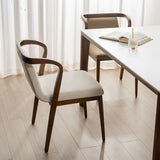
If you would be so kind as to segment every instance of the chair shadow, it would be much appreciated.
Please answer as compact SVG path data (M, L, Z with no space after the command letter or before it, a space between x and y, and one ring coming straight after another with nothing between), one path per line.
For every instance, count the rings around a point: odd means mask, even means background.
M105 142L103 142L101 148L99 159L100 160L104 160L105 148Z

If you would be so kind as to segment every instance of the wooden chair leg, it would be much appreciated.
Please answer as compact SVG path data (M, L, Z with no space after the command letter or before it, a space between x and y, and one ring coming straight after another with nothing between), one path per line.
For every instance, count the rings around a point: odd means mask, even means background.
M48 124L46 137L45 148L45 152L48 152L50 143L51 136L53 127L53 125L55 117L56 107L58 106L52 105L51 104L50 114L49 115Z
M135 96L137 99L138 91L138 81L135 77Z
M105 141L105 132L104 119L103 105L102 95L98 100L99 108L100 121L101 125L101 126L102 140Z
M35 122L37 110L39 99L35 96L33 109L32 118L32 126Z
M120 80L122 80L123 76L124 69L125 68L121 67L120 74Z
M85 105L81 102L79 103L80 107L83 107Z
M86 119L87 117L87 103L85 101L83 104L84 109L84 113Z
M96 74L96 78L99 83L100 79L100 60L97 60L97 61L96 65L97 63Z

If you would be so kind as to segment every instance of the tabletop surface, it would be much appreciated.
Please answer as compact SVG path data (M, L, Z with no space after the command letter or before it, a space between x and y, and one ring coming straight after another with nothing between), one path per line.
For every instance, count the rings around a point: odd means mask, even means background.
M132 28L119 28L99 29L94 29L82 30L82 35L101 49L114 60L116 61L125 68L132 73L137 76L143 81L147 84L151 86L152 89L156 92L160 93L160 26L147 26L143 27L134 27L134 31L139 31L146 34L148 36L154 39L138 47L137 51L132 53L128 50L128 44L118 42L104 39L100 39L99 37L108 33L115 31L128 32L132 32Z

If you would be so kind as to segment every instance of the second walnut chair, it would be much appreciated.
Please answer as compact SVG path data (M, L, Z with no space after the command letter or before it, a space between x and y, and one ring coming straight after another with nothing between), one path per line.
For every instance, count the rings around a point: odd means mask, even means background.
M81 17L85 25L85 29L89 29L104 28L114 28L119 27L118 20L117 18L122 18L126 19L128 23L128 27L131 27L131 19L126 15L122 13L98 13L96 14L85 14ZM99 83L100 80L100 62L106 60L112 60L111 58L104 53L98 48L93 44L91 42L89 49L89 56L96 61L97 66L96 73L96 78ZM138 81L135 77L135 95L137 98L138 90ZM120 76L120 80L122 80L123 76L124 68L121 67Z

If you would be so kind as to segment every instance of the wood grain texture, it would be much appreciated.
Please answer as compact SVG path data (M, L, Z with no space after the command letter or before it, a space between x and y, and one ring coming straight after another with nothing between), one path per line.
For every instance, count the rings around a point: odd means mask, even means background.
M49 105L39 101L39 108L37 112L36 121L34 126L31 125L32 110L34 98L34 96L23 75L17 76L12 76L4 79L0 79L0 147L0 159L6 160L10 159L17 160L21 159L46 160L116 160L118 159L123 160L151 160L152 150L153 146L154 126L156 107L156 96L139 82L139 95L136 100L134 96L133 89L134 78L126 71L123 81L120 81L117 75L119 74L119 70L101 70L102 77L101 82L105 93L103 97L104 105L105 128L106 136L106 140L104 146L102 143L99 116L98 103L95 101L87 103L88 109L88 116L85 120L83 108L77 104L73 104L66 107L64 106L57 107L57 113L55 119L54 129L52 134L52 138L50 144L50 150L48 154L44 154L44 142L47 125L47 120L49 112ZM94 77L95 72L93 71L89 73Z

